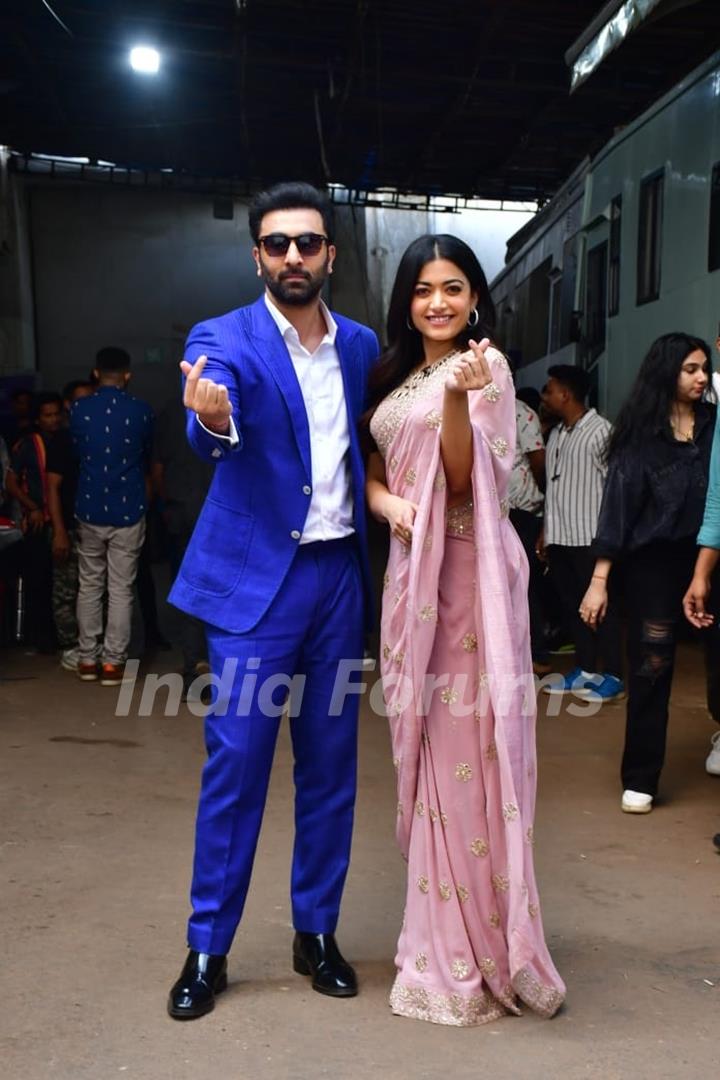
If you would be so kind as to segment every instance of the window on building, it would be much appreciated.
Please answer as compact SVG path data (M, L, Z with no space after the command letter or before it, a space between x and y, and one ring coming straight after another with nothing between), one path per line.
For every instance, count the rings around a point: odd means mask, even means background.
M609 261L608 274L608 317L618 315L620 304L620 253L622 197L618 195L612 201L610 207Z
M548 351L550 355L560 348L560 327L562 284L562 271L555 266L549 273L550 284L549 319Z
M711 199L710 204L708 250L708 271L711 272L720 269L720 163L716 163L713 168L711 182Z
M608 244L605 241L589 250L587 260L586 328L586 340L587 358L590 363L604 350L606 337L607 291L607 266Z
M642 304L659 298L661 279L662 233L664 173L659 171L642 181L640 190L637 265L637 304Z

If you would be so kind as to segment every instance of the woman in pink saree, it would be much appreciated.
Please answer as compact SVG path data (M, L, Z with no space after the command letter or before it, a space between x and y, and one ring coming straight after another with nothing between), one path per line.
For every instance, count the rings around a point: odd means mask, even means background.
M472 250L454 236L422 236L406 250L398 271L388 315L389 346L375 370L369 428L374 445L368 461L368 503L373 514L391 527L391 547L384 585L381 639L381 667L398 783L397 837L408 866L407 900L390 1003L395 1014L451 1025L474 1026L518 1011L522 1002L548 1018L559 1009L566 991L545 945L532 856L536 772L535 715L527 604L527 565L522 546L508 519L506 493L515 440L514 392L506 359L489 341L495 317L484 274Z

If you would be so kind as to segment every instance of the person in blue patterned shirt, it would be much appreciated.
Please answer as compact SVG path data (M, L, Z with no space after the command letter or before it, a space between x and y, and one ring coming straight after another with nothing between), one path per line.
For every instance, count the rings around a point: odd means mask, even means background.
M118 685L122 680L130 637L134 585L138 559L144 538L148 471L153 432L153 414L150 406L128 394L127 386L131 376L129 354L120 348L108 347L98 351L94 373L98 383L96 393L73 404L70 414L70 427L80 464L76 509L78 527L79 584L78 603L79 652L78 675L84 681L100 680L102 685ZM107 621L103 627L103 599L107 589Z

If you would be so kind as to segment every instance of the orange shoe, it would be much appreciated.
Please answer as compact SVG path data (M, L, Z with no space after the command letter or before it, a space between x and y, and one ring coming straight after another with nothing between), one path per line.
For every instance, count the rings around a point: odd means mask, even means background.
M100 678L100 684L106 686L119 686L123 680L125 665L121 664L103 663Z
M83 681L97 681L98 677L98 665L97 661L82 661L77 663L77 673L79 678Z

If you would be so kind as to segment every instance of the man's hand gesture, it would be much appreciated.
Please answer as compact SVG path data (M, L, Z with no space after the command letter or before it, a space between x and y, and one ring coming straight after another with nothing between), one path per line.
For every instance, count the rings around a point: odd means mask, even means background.
M194 410L205 427L217 434L228 434L230 427L230 417L232 413L232 404L229 399L227 387L210 379L201 377L208 358L203 355L192 365L186 360L181 361L180 366L183 373L186 377L183 399L185 407Z

